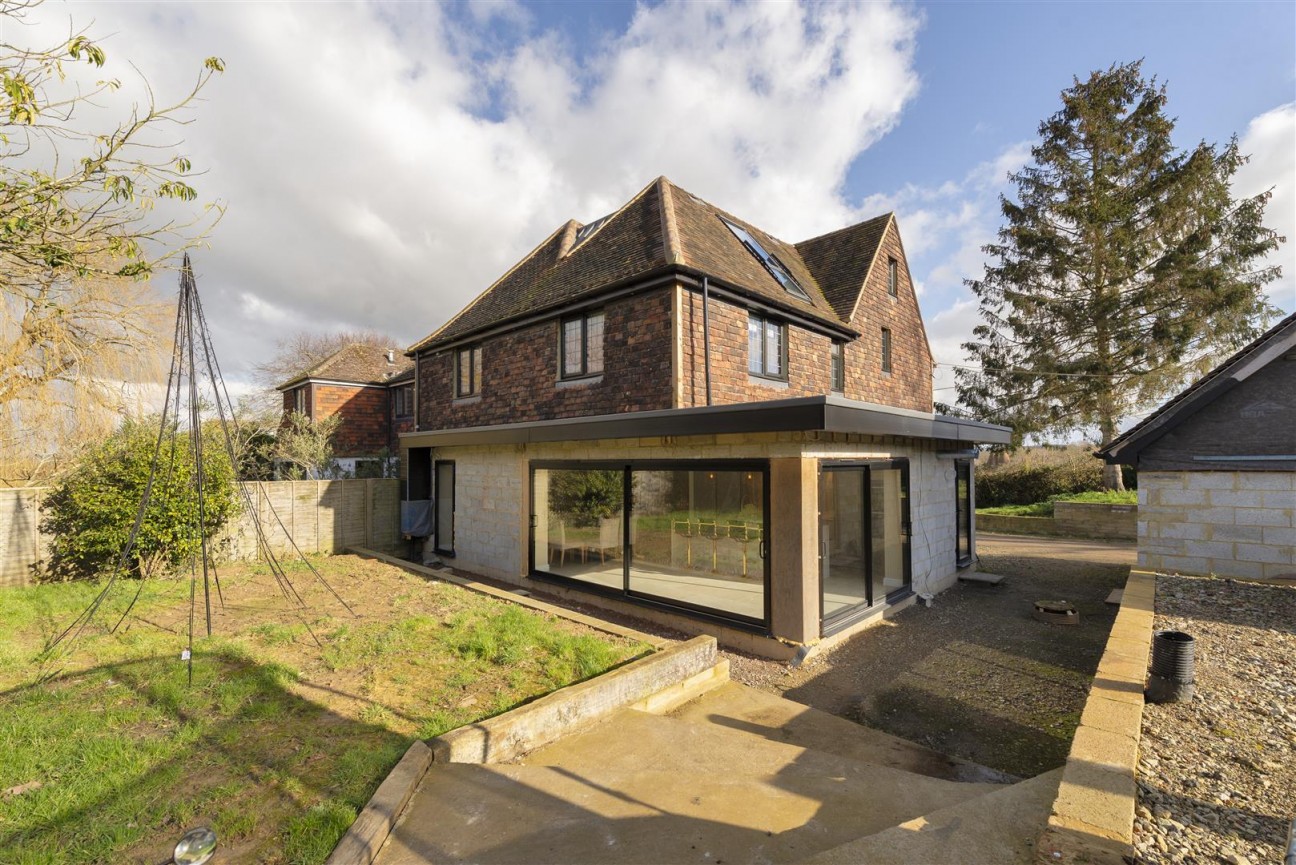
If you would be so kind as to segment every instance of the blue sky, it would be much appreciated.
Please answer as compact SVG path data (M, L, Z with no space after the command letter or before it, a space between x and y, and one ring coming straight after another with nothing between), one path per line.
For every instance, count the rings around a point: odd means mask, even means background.
M65 33L68 17L106 38L111 73L126 80L122 99L143 97L130 60L164 100L178 92L210 53L228 63L183 131L185 152L203 169L199 192L228 209L195 264L227 371L236 380L274 350L274 335L292 330L373 327L409 344L434 329L567 218L589 221L617 207L659 174L792 242L894 209L899 218L934 352L943 363L958 363L976 313L963 279L980 275L982 245L994 237L1005 173L1023 167L1040 121L1052 113L1073 76L1142 56L1146 73L1167 81L1180 146L1238 135L1255 158L1236 179L1239 195L1277 187L1268 222L1296 241L1296 3L1278 3L758 3L489 3L46 3L31 35ZM1277 257L1288 272L1270 296L1286 312L1296 310L1296 256L1288 244ZM948 366L936 384L948 387Z

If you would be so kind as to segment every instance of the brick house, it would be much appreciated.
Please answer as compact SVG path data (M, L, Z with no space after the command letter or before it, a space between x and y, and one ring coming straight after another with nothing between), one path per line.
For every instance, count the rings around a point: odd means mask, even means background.
M1157 571L1258 578L1296 575L1296 314L1289 316L1110 443L1098 454L1109 463L1130 465L1139 470L1138 565Z
M937 593L973 561L972 464L977 442L1008 442L1007 429L932 414L931 356L896 220L891 214L796 244L788 244L659 178L614 213L587 224L565 223L446 324L410 349L416 372L417 428L400 436L409 500L431 500L433 534L426 549L466 569L717 636L730 644L779 658L852 632L913 601L916 593Z
M278 386L283 395L283 416L296 412L316 420L338 415L342 417L334 439L334 472L356 477L380 477L391 474L399 448L398 433L413 430L414 363L397 351L356 343L343 347L316 365Z

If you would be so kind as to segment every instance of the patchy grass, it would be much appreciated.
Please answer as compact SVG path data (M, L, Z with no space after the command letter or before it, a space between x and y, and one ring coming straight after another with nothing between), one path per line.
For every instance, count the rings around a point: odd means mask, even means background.
M1009 516L1053 517L1053 501L1048 501L1024 505L1009 505L985 508L977 508L976 513L981 514Z
M120 584L82 638L60 660L55 679L36 685L36 655L97 595L99 585L55 584L0 591L0 755L0 792L24 786L24 792L0 796L0 858L11 863L161 862L183 830L205 822L220 835L221 862L321 863L411 741L481 719L640 655L648 648L441 583L427 582L388 566L351 557L316 560L315 565L359 615L351 616L302 567L291 574L308 607L299 610L282 596L265 568L221 569L226 606L213 610L213 637L196 639L192 685L179 655L187 640L189 582L149 581L123 627L109 634L139 584ZM204 632L200 587L196 628Z

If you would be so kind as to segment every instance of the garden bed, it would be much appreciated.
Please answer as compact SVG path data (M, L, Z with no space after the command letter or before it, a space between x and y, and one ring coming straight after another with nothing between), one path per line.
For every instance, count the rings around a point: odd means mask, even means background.
M153 581L117 635L104 632L139 584L123 584L47 685L33 685L34 658L44 641L84 609L99 587L82 584L43 585L0 592L0 619L7 627L0 658L0 848L15 861L159 862L185 828L206 822L221 836L221 862L321 862L410 743L495 714L646 652L649 647L449 585L426 581L383 563L343 556L314 560L318 569L358 615L353 617L300 564L289 573L308 606L303 612L284 599L267 568L248 564L221 570L224 608L213 593L213 638L196 640L193 686L180 659L189 615L189 581ZM203 629L201 595L196 629Z

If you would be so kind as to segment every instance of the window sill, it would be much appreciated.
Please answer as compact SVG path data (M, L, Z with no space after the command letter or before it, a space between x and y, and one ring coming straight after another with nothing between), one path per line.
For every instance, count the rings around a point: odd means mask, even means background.
M556 387L560 389L593 385L603 382L603 373L587 376L563 378L557 380Z
M477 403L481 401L481 393L460 397L456 397L452 399L452 405L468 405Z
M757 375L749 372L748 375L748 384L760 385L777 389L787 389L790 383L785 379L779 379Z

